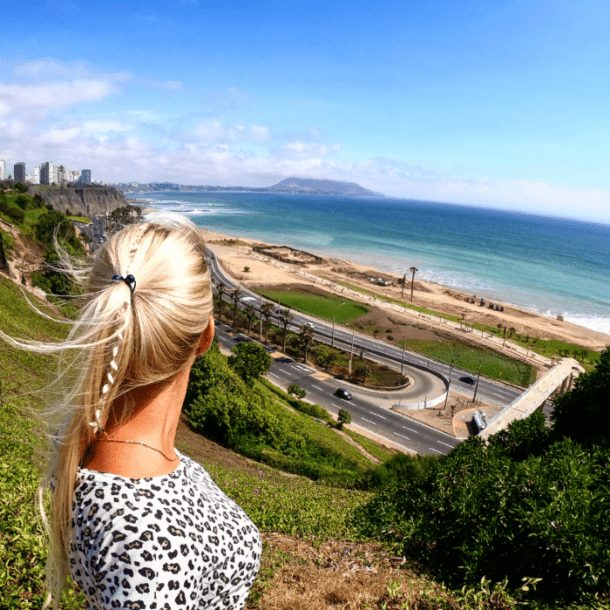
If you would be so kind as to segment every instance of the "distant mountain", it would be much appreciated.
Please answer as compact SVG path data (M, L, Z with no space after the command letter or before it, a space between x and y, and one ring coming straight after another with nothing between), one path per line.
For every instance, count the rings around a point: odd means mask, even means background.
M199 186L178 184L169 182L154 182L146 184L138 183L122 183L111 185L120 190L132 194L160 191L201 192L245 192L268 193L313 194L336 195L359 197L385 197L383 193L374 192L357 184L330 180L296 178L292 177L284 180L270 187L215 186Z
M381 193L374 192L355 183L344 182L320 179L308 179L291 177L283 180L275 185L264 189L270 192L308 193L323 194L329 194L351 196L384 197Z

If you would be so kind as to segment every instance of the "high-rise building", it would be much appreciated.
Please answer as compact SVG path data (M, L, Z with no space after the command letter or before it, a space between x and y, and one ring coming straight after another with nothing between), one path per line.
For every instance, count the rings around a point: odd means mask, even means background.
M55 168L53 162L44 162L40 167L40 184L47 185L52 184L55 180Z
M70 182L75 183L77 183L79 180L81 173L81 172L77 170L74 170L70 172L71 175Z
M61 186L65 186L69 181L69 173L62 164L57 169L57 178L56 183Z
M4 159L0 159L0 180L6 180L7 177L6 172L6 162Z
M15 182L20 182L25 184L26 180L26 166L25 162L20 162L15 164L14 165L14 178Z
M82 184L91 184L91 170L89 169L83 169L81 173L81 175L79 181Z
M32 184L35 185L39 185L40 183L40 167L36 167L33 169L32 180Z

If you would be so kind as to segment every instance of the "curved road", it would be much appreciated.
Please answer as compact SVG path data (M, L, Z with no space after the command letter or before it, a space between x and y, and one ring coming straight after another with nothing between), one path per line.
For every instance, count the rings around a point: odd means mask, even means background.
M321 381L311 377L316 371L288 358L277 358L269 373L280 386L286 387L289 383L296 382L308 392L307 397L336 414L339 408L346 408L350 413L354 423L412 451L423 454L448 453L459 441L455 438L397 413L375 404L381 401L356 390L352 392L355 398L349 402L337 398L333 393L341 384L333 379ZM333 343L348 352L353 345L354 353L364 352L367 357L399 369L403 367L408 376L414 380L414 385L402 397L402 403L422 401L424 397L433 398L443 393L444 385L434 373L440 374L462 393L473 395L473 386L460 382L459 378L470 374L421 356L348 330L335 324L334 328L324 321L291 310L294 318L287 329L299 332L304 323L313 323L315 340L329 344ZM521 392L486 379L480 378L477 394L489 404L504 405L515 399ZM212 279L217 282L222 281L229 290L241 288L243 295L240 300L251 303L257 311L262 301L261 297L240 286L224 274L213 251L208 248ZM226 347L232 347L237 337L227 332L227 328L218 324L218 335ZM279 325L278 319L274 315L270 320Z

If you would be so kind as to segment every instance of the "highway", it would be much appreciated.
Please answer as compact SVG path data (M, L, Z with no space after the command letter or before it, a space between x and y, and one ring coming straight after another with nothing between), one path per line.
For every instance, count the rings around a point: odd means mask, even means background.
M319 405L336 415L341 407L350 413L353 423L410 451L426 455L435 455L446 454L459 442L456 438L377 405L373 397L369 397L350 387L354 399L348 401L337 397L334 392L341 386L341 382L331 379L319 380L313 376L317 371L289 357L274 358L268 376L271 382L285 389L292 383L296 383L307 392L305 400ZM251 339L235 333L223 323L217 322L216 334L223 347L229 350L240 341Z
M269 374L272 380L285 387L294 381L307 391L307 400L317 403L335 414L339 408L347 408L354 423L410 450L423 454L434 454L447 453L459 442L455 438L377 405L371 396L354 393L354 400L347 402L332 395L341 383L333 379L320 381L310 376L316 371L288 358L275 359ZM287 329L298 332L304 323L314 324L314 338L318 341L349 351L353 348L355 354L365 353L366 357L399 369L404 366L404 371L413 381L414 402L441 395L445 389L438 378L430 373L435 372L450 380L452 388L467 396L474 394L474 387L458 380L471 374L413 353L346 329L337 325L333 326L325 321L291 310L293 317ZM503 406L513 401L521 392L512 388L480 378L476 395L488 404ZM224 274L213 251L208 248L212 279L214 283L223 282L229 291L239 287L242 291L241 301L251 303L258 313L262 298L237 284ZM219 324L218 334L229 349L236 337ZM279 321L274 314L270 321L279 326ZM226 302L231 302L229 294L225 294Z

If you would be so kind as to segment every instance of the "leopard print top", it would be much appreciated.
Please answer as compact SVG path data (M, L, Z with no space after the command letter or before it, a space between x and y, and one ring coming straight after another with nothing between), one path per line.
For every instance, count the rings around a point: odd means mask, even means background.
M262 548L260 534L243 510L223 493L203 467L176 451L182 462L171 474L148 478L133 479L83 468L79 469L73 509L73 540L69 548L70 572L85 595L89 606L96 609L165 609L242 609L259 568Z

